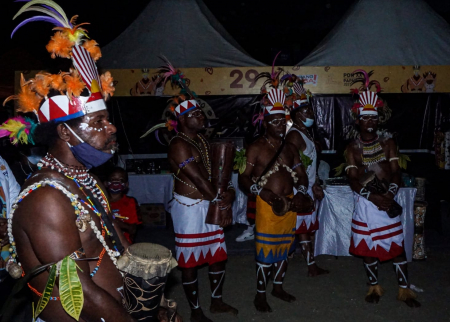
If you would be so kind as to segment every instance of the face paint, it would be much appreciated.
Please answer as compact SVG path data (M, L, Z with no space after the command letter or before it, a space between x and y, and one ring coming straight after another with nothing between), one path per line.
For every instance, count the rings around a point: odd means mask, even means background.
M79 129L84 131L87 130L92 130L91 126L90 128L89 125L86 123L80 123L79 128Z
M66 142L76 159L86 167L86 168L91 169L92 167L96 167L103 164L109 160L112 156L115 151L111 150L111 154L100 151L90 145L82 140L68 125L64 123L64 124L70 131L81 143L73 147L69 142Z

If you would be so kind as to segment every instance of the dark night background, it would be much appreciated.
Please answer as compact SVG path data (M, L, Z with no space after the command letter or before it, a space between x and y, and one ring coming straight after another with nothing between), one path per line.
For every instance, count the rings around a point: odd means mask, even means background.
M249 55L269 66L276 52L283 50L283 61L279 61L279 65L294 65L311 52L335 25L355 0L305 0L276 2L249 0L231 0L225 1L203 0L215 16L236 41L246 50ZM14 70L41 69L58 66L66 61L59 59L52 61L44 47L52 34L50 24L43 22L30 23L17 32L14 39L10 40L10 33L17 24L31 13L22 14L15 22L11 19L23 4L7 0L3 0L0 12L0 97L4 96L1 89L10 91L13 84ZM104 46L114 39L135 19L150 0L119 1L97 0L82 0L74 1L60 0L59 3L69 17L76 14L80 15L78 22L89 22L93 24L87 28L90 36ZM450 22L450 1L426 0L437 13ZM177 32L175 25L174 20L174 32Z

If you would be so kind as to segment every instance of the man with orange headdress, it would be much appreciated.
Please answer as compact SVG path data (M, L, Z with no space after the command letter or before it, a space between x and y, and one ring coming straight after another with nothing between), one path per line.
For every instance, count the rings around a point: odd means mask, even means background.
M25 20L14 31L27 22L41 20L54 23L57 30L46 49L53 55L72 59L73 67L69 73L50 74L41 73L26 82L22 74L20 93L6 100L18 99L18 112L34 112L38 123L27 117L18 116L5 122L0 128L2 135L6 130L13 143L37 143L48 146L48 154L37 163L38 170L30 176L12 207L7 230L11 245L11 254L7 260L6 269L13 278L23 278L23 286L30 290L33 297L35 311L33 316L46 321L134 321L123 305L123 279L118 267L118 257L128 245L121 231L115 226L103 184L88 170L108 161L118 149L115 126L109 122L105 100L113 93L112 80L110 73L99 76L95 62L101 55L95 41L85 39L86 31L74 23L76 16L69 21L61 7L51 0L27 2L19 12L34 11L45 13L48 17L38 16ZM9 321L25 308L31 308L30 304L15 299L5 306L1 320Z
M409 287L407 264L404 247L404 238L402 224L400 218L402 207L395 202L400 183L400 170L398 162L397 147L393 139L381 137L377 134L378 124L378 109L383 108L383 103L378 97L376 93L369 90L370 84L367 79L365 88L359 94L359 102L354 104L353 111L356 117L356 123L359 127L359 136L347 146L347 157L348 165L345 169L350 180L350 187L354 191L355 209L352 221L352 232L350 250L352 254L363 257L364 265L370 284L369 291L365 298L367 302L377 304L384 291L378 283L378 261L385 261L393 259L399 287L398 300L404 301L409 307L417 307L421 304L415 300L416 295Z

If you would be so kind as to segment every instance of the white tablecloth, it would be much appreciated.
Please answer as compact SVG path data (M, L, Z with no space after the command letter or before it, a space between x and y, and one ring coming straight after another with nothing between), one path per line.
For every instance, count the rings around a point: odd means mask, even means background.
M350 256L349 251L351 235L351 224L354 205L353 192L349 186L327 186L325 190L325 197L322 201L320 206L318 215L320 227L316 234L315 255L327 254L337 256ZM401 188L396 197L396 201L404 208L401 217L405 239L405 248L407 260L411 262L412 258L414 231L414 200L416 192L416 188Z
M172 198L173 179L171 174L163 174L143 175L129 174L129 190L128 195L135 197L140 204L147 203L164 203L166 211L170 212L170 207L169 203ZM232 178L233 183L236 189L236 198L233 204L233 223L247 223L246 213L247 197L238 187L238 177L237 173L233 173Z

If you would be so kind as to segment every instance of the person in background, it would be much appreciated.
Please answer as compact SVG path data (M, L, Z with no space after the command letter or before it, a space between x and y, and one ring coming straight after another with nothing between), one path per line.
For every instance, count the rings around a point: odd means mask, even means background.
M248 194L247 197L247 217L248 225L247 229L242 232L236 239L237 242L242 242L250 240L254 240L254 229L255 225L256 207L256 196L253 194Z
M129 185L127 172L122 168L116 166L109 175L105 184L109 192L111 209L115 218L120 219L116 221L117 223L124 233L124 235L130 244L133 243L137 228L137 225L142 224L140 213L140 206L135 198L126 195Z
M17 182L13 174L5 160L0 156L0 248L1 252L0 261L0 306L3 304L10 292L14 284L12 279L6 270L6 262L10 254L9 247L10 249L10 243L7 231L7 222L12 204L20 192L20 186Z

